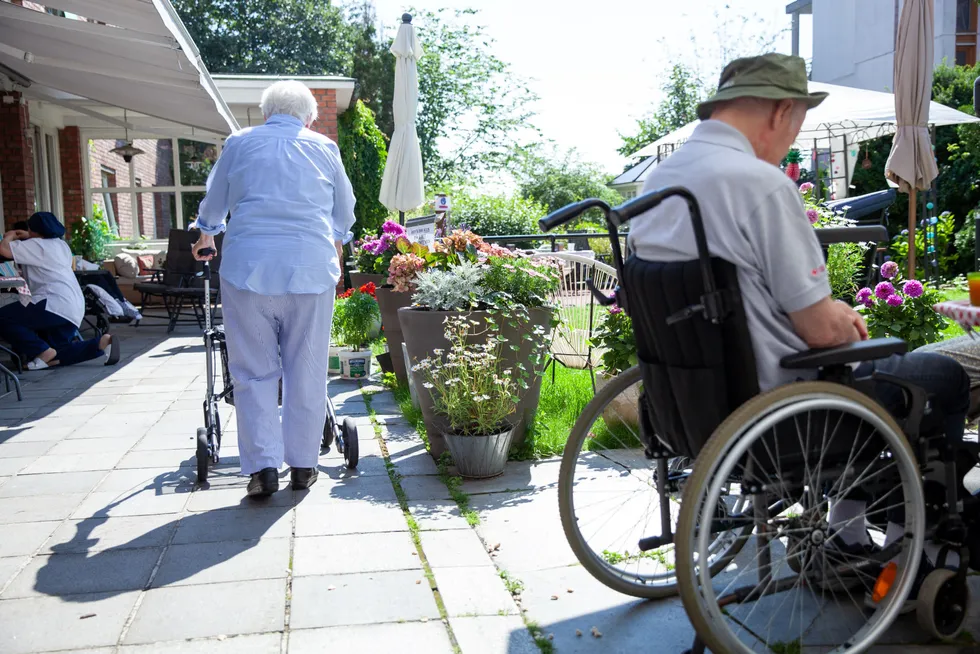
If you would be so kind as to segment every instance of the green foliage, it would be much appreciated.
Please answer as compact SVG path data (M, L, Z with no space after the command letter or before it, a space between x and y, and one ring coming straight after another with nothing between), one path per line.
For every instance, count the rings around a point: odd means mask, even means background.
M408 9L415 19L424 55L418 64L420 103L417 124L426 182L431 185L442 185L480 177L484 171L504 168L516 144L516 132L529 128L530 109L537 96L512 71L509 65L494 55L494 41L481 26L472 24L479 11L473 9L424 11Z
M345 169L353 187L356 202L354 212L356 218L354 233L358 237L367 232L376 232L388 216L388 210L379 200L380 189L387 156L385 138L375 122L374 113L359 99L354 105L338 118L338 144Z
M955 247L958 259L958 269L965 271L973 271L977 267L975 246L976 232L976 221L980 216L980 208L974 210L968 215L961 228L955 235L954 240Z
M340 345L358 349L368 344L375 326L381 319L379 306L372 294L356 289L351 289L346 297L339 297L335 305L333 321L336 328L337 339Z
M627 314L618 307L609 310L594 334L592 340L593 346L603 351L602 360L605 373L609 375L616 375L637 364L636 345L631 320Z
M92 208L92 218L81 217L80 221L73 226L70 241L70 247L73 254L82 256L86 260L93 263L100 263L107 258L108 253L107 244L113 240L112 231L104 216L104 212L100 206L94 204Z
M650 114L638 120L635 133L628 135L619 134L624 144L617 150L622 156L630 156L648 144L697 119L696 106L709 95L705 85L694 70L683 64L675 64L671 69L667 80L661 88L665 96L664 101Z
M340 7L333 3L301 0L174 0L173 4L198 47L209 71L215 73L294 75L348 74L352 68L352 52L353 32Z
M389 48L391 44L376 30L377 19L372 0L365 0L362 4L352 7L349 12L349 21L353 34L351 43L352 55L352 65L349 74L356 80L355 97L362 101L375 115L375 121L378 127L389 140L394 130L393 106L395 58L390 54Z
M537 221L548 213L547 209L536 202L516 195L509 196L501 195L475 195L464 191L453 193L452 222L458 226L463 226L483 236L534 234L539 232Z
M950 212L945 212L936 219L934 244L935 252L934 256L938 262L939 273L940 277L947 279L955 277L959 270L959 250L956 246L956 219ZM907 230L903 230L893 238L889 249L892 259L899 263L902 270L907 270L909 244ZM922 268L927 256L926 249L926 230L919 227L915 231L916 260L917 268ZM971 255L968 261L973 261Z
M562 153L553 148L549 150L536 147L522 150L519 154L520 163L517 174L521 195L540 204L550 213L569 204L589 198L599 198L614 206L622 202L622 197L607 186L610 179L598 166L581 161L574 150ZM584 214L583 220L601 220L601 214L597 209Z
M866 248L862 243L839 243L830 245L828 249L826 265L833 298L850 301L857 289L857 280L865 265L864 261Z
M489 257L480 285L489 298L506 296L509 300L530 308L541 307L549 304L551 295L559 287L559 273L554 267L534 263L532 259L522 258Z

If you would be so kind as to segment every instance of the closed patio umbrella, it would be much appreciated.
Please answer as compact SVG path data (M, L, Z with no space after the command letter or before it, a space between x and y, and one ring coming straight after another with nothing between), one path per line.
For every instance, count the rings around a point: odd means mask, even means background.
M928 126L934 63L934 2L930 0L905 0L900 19L894 57L894 91L897 125L893 146L885 167L886 178L896 185L900 191L909 193L909 238L908 279L914 278L915 264L916 191L929 189L938 172L931 144Z
M404 13L397 35L389 51L396 57L393 108L394 128L379 196L380 202L390 210L399 212L404 223L403 213L419 207L424 202L424 186L421 153L416 127L418 96L418 78L417 61L422 57L423 52L411 22L412 16Z

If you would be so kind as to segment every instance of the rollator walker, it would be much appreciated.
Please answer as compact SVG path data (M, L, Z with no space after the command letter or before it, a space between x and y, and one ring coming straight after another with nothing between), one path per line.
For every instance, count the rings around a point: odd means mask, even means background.
M204 406L204 426L197 429L196 463L198 483L205 484L211 466L219 464L222 435L218 407L221 400L234 407L233 383L229 370L224 325L215 325L212 320L212 307L210 291L211 279L211 270L209 261L204 261L201 275L204 286L204 312L205 322L204 339L207 385ZM331 398L327 395L327 410L321 446L321 453L327 453L335 441L348 469L355 469L359 459L359 452L356 423L349 417L340 422ZM217 357L220 357L222 388L221 392L216 392ZM201 256L215 255L216 251L212 247L198 251ZM282 380L280 379L279 393L280 407L282 396Z

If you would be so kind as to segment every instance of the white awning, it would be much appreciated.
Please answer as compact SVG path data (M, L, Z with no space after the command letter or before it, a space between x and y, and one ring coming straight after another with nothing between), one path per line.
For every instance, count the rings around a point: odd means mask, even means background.
M845 137L850 145L895 133L896 119L894 94L814 82L809 82L810 92L824 91L830 94L822 104L808 112L807 117L795 146L805 151L812 149L816 139L818 147L827 147L826 139ZM929 123L935 127L980 122L980 118L959 111L935 102L930 102ZM655 156L666 146L676 145L687 140L693 132L699 121L694 121L665 136L635 153L635 157Z
M196 47L168 0L45 0L45 6L106 23L102 24L49 14L0 1L0 71L19 84L28 83L25 93L30 97L65 107L101 125L128 127L134 132L166 135L199 130L203 141L224 137L239 126L201 61ZM125 122L118 115L127 110Z

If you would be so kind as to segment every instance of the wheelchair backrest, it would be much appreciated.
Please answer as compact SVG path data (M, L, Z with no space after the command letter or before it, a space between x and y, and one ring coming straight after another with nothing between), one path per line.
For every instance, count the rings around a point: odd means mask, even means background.
M698 313L669 325L668 318L704 302L705 291L701 261L669 262L652 262L639 259L634 255L625 262L623 286L627 291L639 362L643 376L643 401L650 424L657 438L675 454L694 458L720 423L739 406L758 393L756 366L740 292L736 266L718 258L710 258L715 288L724 300L724 316L715 322Z

